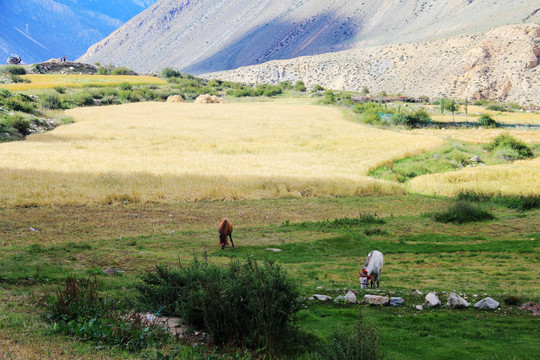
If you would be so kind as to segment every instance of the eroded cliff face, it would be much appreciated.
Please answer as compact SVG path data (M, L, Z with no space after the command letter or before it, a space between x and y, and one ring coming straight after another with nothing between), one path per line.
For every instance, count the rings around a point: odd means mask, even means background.
M499 27L480 35L464 35L436 41L368 47L314 56L310 56L287 60L274 61L224 72L204 74L203 77L250 83L292 81L303 80L308 87L318 84L331 89L360 91L365 85L372 93L385 91L389 93L401 93L414 96L465 98L475 99L486 98L523 104L540 103L539 63L540 59L540 24L520 24Z

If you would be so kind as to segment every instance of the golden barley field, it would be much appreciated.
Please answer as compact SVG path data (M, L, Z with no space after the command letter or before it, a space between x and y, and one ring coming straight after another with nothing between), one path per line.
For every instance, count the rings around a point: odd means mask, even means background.
M370 128L348 121L339 109L318 106L271 103L217 104L162 103L147 102L106 107L78 108L66 112L76 120L74 124L63 126L47 133L29 136L26 141L0 144L0 205L29 206L63 204L92 204L196 201L200 200L251 199L291 196L329 196L375 194L398 194L404 192L404 186L366 177L369 170L389 161L430 150L442 145L444 141L438 137L408 134Z
M57 86L68 87L101 86L114 86L124 82L127 82L133 85L160 84L167 84L165 80L159 78L148 76L116 75L72 75L50 74L33 74L31 75L22 75L21 78L30 80L30 83L23 83L1 84L0 87L12 91L22 91L40 89L51 89Z
M540 158L536 158L531 160L516 161L515 163L485 167L480 167L468 168L457 171L438 174L433 174L420 176L411 180L409 184L409 190L419 193L454 196L461 192L472 192L481 193L487 195L495 195L500 194L513 196L528 195L536 195L540 194Z

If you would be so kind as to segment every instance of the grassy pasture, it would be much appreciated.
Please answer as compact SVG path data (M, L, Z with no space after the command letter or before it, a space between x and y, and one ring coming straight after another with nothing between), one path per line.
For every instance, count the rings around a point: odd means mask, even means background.
M167 84L165 80L159 78L148 76L114 75L72 75L50 74L32 74L30 75L23 75L20 77L31 81L29 83L0 84L0 88L6 89L12 91L40 90L45 89L51 89L57 86L75 88L89 86L116 86L124 82L134 85Z
M158 358L156 348L135 355L64 337L47 335L47 328L38 316L38 300L47 291L55 289L69 273L80 277L97 276L103 290L117 298L131 298L137 275L157 264L175 265L205 251L212 261L225 264L232 258L272 259L300 281L304 296L322 292L336 297L344 287L358 289L358 272L368 252L376 248L385 253L385 265L381 279L382 293L405 298L405 308L364 308L368 322L378 326L382 349L393 359L537 359L540 327L537 319L511 305L491 313L468 310L432 309L419 312L412 307L425 299L410 290L437 291L445 303L444 291L462 291L472 303L488 294L504 304L504 297L513 293L525 301L539 301L538 252L540 245L540 209L522 213L490 202L482 206L495 215L495 220L462 224L437 223L428 214L446 209L455 201L449 198L407 194L403 185L367 178L368 170L393 160L442 147L443 137L369 128L350 121L340 110L284 99L278 102L207 105L148 103L69 110L76 122L48 133L29 136L25 142L0 144L0 358L29 359L119 359ZM311 303L300 314L300 326L320 343L337 327L350 327L356 319L357 306ZM496 172L483 184L486 173L477 173L476 189L483 189L508 174L505 181L495 186L530 187L537 195L538 161L530 160L481 170ZM217 245L217 220L224 215L233 221L236 248L220 251ZM382 222L337 226L321 221L339 218L360 218L369 213ZM104 275L101 270L111 265L122 271L114 276ZM419 186L422 192L445 179L433 179ZM449 174L463 176L473 173L467 169ZM269 247L281 248L281 254L264 250Z
M206 199L237 199L291 196L334 196L376 194L397 194L405 192L401 185L366 177L368 171L386 162L424 152L440 146L444 140L430 136L418 136L370 128L347 121L339 110L326 107L264 103L211 105L154 103L147 102L117 106L73 109L65 112L75 119L75 124L58 128L48 133L29 136L26 141L3 144L0 148L2 163L0 186L0 202L11 206L73 204L144 203L148 202L195 201Z
M540 125L540 114L536 112L524 112L520 111L510 112L501 112L487 109L481 106L475 105L468 105L468 115L465 114L464 106L460 106L460 110L453 115L450 111L445 111L444 114L441 114L438 106L429 106L433 120L441 122L466 122L464 121L472 122L477 121L479 115L484 114L490 115L496 122L504 124L538 125Z

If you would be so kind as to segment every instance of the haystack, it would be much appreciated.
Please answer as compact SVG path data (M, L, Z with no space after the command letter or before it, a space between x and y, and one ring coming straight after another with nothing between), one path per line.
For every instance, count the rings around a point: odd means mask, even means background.
M195 103L205 104L218 103L225 103L224 99L220 97L214 95L204 94L205 95L200 95L196 98Z
M172 95L168 97L167 100L168 103L180 103L184 102L184 101L181 95Z

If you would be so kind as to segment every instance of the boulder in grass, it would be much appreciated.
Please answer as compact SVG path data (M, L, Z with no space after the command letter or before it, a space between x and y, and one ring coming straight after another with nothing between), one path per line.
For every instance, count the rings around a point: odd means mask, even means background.
M500 304L495 300L489 297L486 297L475 304L474 306L476 309L485 310L494 310L498 308Z
M389 304L389 297L385 296L370 295L366 295L365 294L364 299L368 304L373 305L385 305Z
M390 306L402 306L404 303L404 299L400 297L391 297L390 300Z
M470 306L470 303L454 292L453 292L449 295L448 299L447 304L448 307L457 308L466 308Z
M325 295L314 294L312 297L317 300L324 302L332 300L332 297Z
M429 307L437 307L441 305L441 302L435 293L428 293L425 298L425 305Z
M102 272L110 276L111 276L118 272L117 271L114 267L107 267L106 269L102 270Z
M349 290L345 296L344 298L347 303L357 303L357 299L356 296L353 291Z

